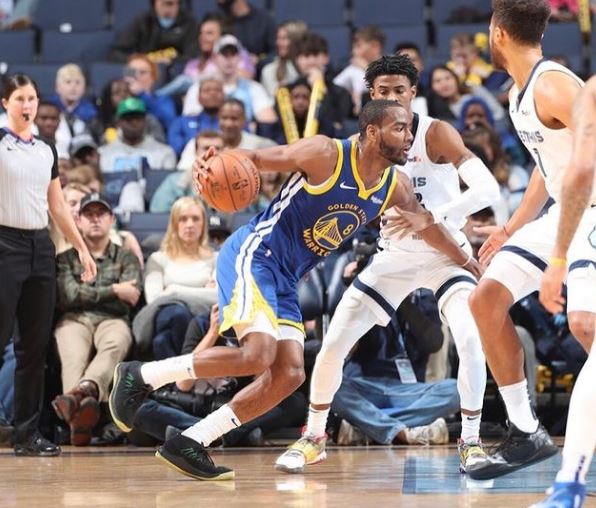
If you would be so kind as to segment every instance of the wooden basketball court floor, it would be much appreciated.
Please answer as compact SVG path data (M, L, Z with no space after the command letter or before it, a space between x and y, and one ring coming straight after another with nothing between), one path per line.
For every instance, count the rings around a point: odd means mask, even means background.
M559 466L558 457L505 477L488 482L475 482L458 473L456 451L453 446L424 448L386 447L330 447L328 461L310 468L304 475L290 475L273 470L272 463L283 448L265 448L214 450L212 455L216 463L232 467L236 470L236 480L224 482L201 482L187 478L169 469L154 457L154 449L125 447L97 448L80 448L66 447L60 458L15 458L9 449L0 451L0 508L31 507L102 507L163 508L227 507L353 508L362 507L468 508L525 507L540 499L545 489L550 485ZM595 491L596 473L591 473L589 489ZM596 498L590 497L585 507L596 507Z

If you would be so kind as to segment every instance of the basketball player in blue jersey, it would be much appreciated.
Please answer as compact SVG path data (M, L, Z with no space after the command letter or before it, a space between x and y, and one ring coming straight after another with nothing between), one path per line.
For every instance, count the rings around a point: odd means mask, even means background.
M550 14L549 0L494 0L489 39L493 66L508 71L514 82L509 95L509 114L520 138L532 156L536 165L520 205L504 227L478 228L489 237L479 251L480 261L489 266L470 298L471 310L479 330L487 360L507 409L509 424L508 435L491 456L467 472L474 479L488 479L503 475L543 460L557 453L558 449L536 417L530 403L524 371L524 356L522 347L509 314L510 307L517 301L538 289L555 244L563 177L572 155L573 104L583 85L582 81L567 68L543 58L541 44ZM570 269L567 281L568 292L567 313L571 331L586 350L590 350L594 335L596 301L593 297L594 282L593 247L590 243L590 230L581 230L569 255ZM550 197L556 202L544 215L536 219ZM589 204L596 204L596 197L593 193Z
M462 410L462 432L458 443L461 471L486 458L479 435L483 399L486 382L486 366L479 335L470 312L468 299L477 282L471 274L448 257L434 249L414 233L401 238L401 232L392 233L390 224L397 218L391 209L383 217L390 222L382 228L381 249L344 294L335 311L315 363L310 390L310 403L307 421L302 437L277 459L275 468L292 473L302 473L307 465L321 462L325 457L326 426L332 400L341 384L345 359L358 340L375 325L386 326L399 305L413 291L420 287L431 288L437 297L440 315L451 330L459 356L458 387ZM471 246L460 229L465 225L467 216L498 201L500 197L498 184L486 166L466 148L458 132L446 122L413 114L412 130L414 138L404 167L399 167L410 179L418 200L432 213L436 221L442 223L470 254ZM416 95L418 72L408 55L382 56L368 66L364 77L372 99L396 100L411 113L411 104ZM410 429L394 426L393 442L407 443L411 434L430 431L429 426ZM469 187L464 193L460 192L459 178Z
M596 77L592 77L581 92L574 107L574 141L573 154L562 184L561 207L557 238L549 266L545 272L541 285L540 300L549 311L555 314L563 311L564 300L561 295L563 283L567 274L567 257L582 230L589 233L592 238L592 294L588 297L596 300L596 210L596 205L590 206L594 192L594 183L596 168ZM596 441L596 349L592 346L587 360L576 381L570 401L562 466L556 477L556 481L548 498L531 508L577 508L582 507L586 496L586 476L591 463Z
M392 168L392 164L405 162L412 139L407 111L394 101L373 101L363 108L359 120L359 141L335 140L322 136L307 138L290 145L239 153L250 158L260 170L293 172L269 207L246 226L236 231L225 243L218 257L217 276L222 332L233 327L241 344L240 348L211 348L203 352L150 363L131 362L117 365L110 401L112 416L120 428L129 431L139 406L150 391L170 382L187 378L258 375L253 382L234 396L232 400L180 435L169 440L158 450L157 456L175 469L194 478L206 480L229 479L235 477L232 470L214 465L205 448L222 435L274 407L303 383L303 330L296 289L297 281L317 263L388 207L397 206L414 224L414 228L421 237L461 265L467 264L469 256L443 227L435 224L432 215L423 209L416 200L408 177ZM209 179L208 158L213 154L209 153L194 166L203 179ZM479 266L471 261L465 267L477 274Z

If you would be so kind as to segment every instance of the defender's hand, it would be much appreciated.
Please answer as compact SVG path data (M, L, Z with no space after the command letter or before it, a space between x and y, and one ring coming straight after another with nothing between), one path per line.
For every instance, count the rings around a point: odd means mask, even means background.
M562 294L562 287L567 275L567 266L557 266L549 265L545 271L542 279L539 297L540 302L547 310L553 314L563 312L564 308L565 300Z
M385 229L388 234L391 235L401 232L398 238L401 239L410 233L423 231L434 223L434 219L432 215L429 211L417 212L412 212L401 209L396 206L391 209L386 211L384 215Z
M485 269L477 260L472 257L469 261L465 263L462 267L463 268L468 271L478 280L479 280L484 273Z
M482 227L474 227L474 231L478 234L483 235L488 235L488 237L480 248L478 253L480 262L483 266L487 266L503 245L509 238L504 226L484 226Z

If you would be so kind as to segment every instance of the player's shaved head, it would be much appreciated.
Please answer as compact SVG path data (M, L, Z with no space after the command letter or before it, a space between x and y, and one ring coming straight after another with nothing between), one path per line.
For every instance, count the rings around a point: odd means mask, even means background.
M395 101L381 99L370 101L363 107L359 116L359 130L360 138L363 139L366 135L366 130L369 125L373 125L380 126L387 115L392 108L399 108L404 109L400 104Z

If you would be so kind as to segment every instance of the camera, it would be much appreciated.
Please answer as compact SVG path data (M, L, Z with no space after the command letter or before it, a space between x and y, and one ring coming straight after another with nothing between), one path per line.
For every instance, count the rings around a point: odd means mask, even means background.
M199 393L195 391L185 392L178 390L175 385L169 385L157 390L152 394L152 398L158 402L163 404L183 411L189 414L200 417L206 417L206 416L231 400L238 386L238 384L235 378L230 378L230 382L226 386L219 390L211 390L205 393Z
M352 249L357 266L356 273L360 273L367 264L370 258L377 250L377 242L375 238L371 236L365 236L367 237L354 239Z

